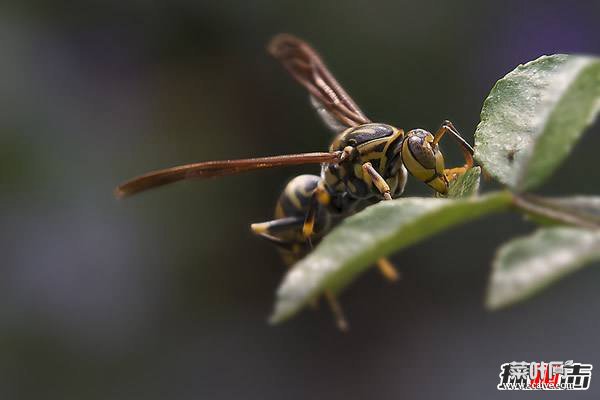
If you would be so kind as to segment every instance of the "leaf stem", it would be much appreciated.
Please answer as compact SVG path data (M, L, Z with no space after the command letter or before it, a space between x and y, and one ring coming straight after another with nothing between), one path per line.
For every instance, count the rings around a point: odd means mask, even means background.
M561 223L588 229L600 229L600 223L587 219L583 216L576 214L564 209L562 209L555 205L551 207L542 199L532 195L524 194L519 194L513 193L512 202L513 206L527 213L552 220Z

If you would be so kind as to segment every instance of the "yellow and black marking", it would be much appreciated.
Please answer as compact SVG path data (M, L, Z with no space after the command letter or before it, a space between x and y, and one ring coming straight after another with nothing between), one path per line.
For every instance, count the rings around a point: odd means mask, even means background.
M274 220L252 225L252 231L278 246L287 264L292 264L304 257L339 220L360 210L373 202L399 197L403 192L407 177L407 169L414 176L442 194L446 194L448 187L448 174L461 171L445 169L443 157L437 142L447 131L457 135L451 123L445 122L435 136L425 130L415 129L407 133L390 125L379 123L369 123L350 128L338 135L330 146L330 152L342 152L340 163L323 164L321 176L311 175L301 175L293 179L287 184L276 205Z
M439 193L446 194L448 190L448 181L445 174L444 158L437 144L433 144L434 140L434 136L430 133L421 129L415 129L408 132L407 136L402 145L402 160L404 165L411 174L431 187Z
M290 35L284 34L274 37L267 50L279 60L297 81L308 90L313 105L327 126L338 134L327 152L293 154L232 160L207 161L152 171L125 182L116 188L115 193L119 198L182 180L215 178L261 169L295 165L318 164L322 166L320 175L301 175L289 181L276 204L274 220L251 225L253 232L280 248L285 263L291 265L306 255L317 242L340 220L374 203L399 197L403 192L408 172L440 193L447 194L449 181L473 166L473 150L449 121L444 121L435 135L421 129L410 130L406 135L403 130L384 123L372 123L337 81L311 46L305 42ZM438 143L448 133L458 142L464 154L465 166L446 170ZM342 330L346 325L340 308L331 292L325 294ZM397 274L389 262L380 259L378 266L383 275L392 280L397 279Z
M253 232L278 246L287 265L291 265L300 259L311 250L311 243L315 245L330 228L332 217L322 205L326 206L331 198L328 193L322 186L320 177L315 175L301 175L294 178L288 183L280 196L275 209L275 220L250 225Z
M350 197L357 200L363 200L375 197L382 199L385 195L373 183L381 180L373 180L372 174L367 173L363 167L364 163L370 163L371 167L386 183L390 188L390 196L399 197L403 191L406 180L406 170L402 164L401 153L401 146L404 136L404 132L390 125L379 123L368 123L345 131L336 138L330 147L330 151L343 151L350 154L345 160L338 164L331 164L324 169L323 176L325 183L336 192L346 193Z

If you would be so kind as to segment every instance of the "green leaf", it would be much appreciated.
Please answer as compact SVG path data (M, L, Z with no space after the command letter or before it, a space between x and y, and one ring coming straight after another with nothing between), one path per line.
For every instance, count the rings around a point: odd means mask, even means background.
M327 288L336 292L340 291L379 258L424 239L452 226L504 209L509 205L512 196L507 192L496 192L485 196L457 199L427 198L405 198L380 202L345 220L327 236L323 240L312 253L295 265L288 273L278 290L275 310L270 321L276 323L287 319L313 298L317 296Z
M491 175L512 188L521 191L535 188L545 181L566 157L587 126L592 123L600 109L600 59L586 56L554 55L541 57L517 68L498 81L485 101L481 113L481 121L475 133L475 157Z
M525 299L567 274L572 272L591 262L600 260L600 231L566 227L540 229L533 235L512 240L500 248L494 260L490 282L486 300L487 307L491 309L497 309Z
M458 198L474 196L478 193L480 183L481 167L475 167L470 169L451 183L448 192L448 198Z

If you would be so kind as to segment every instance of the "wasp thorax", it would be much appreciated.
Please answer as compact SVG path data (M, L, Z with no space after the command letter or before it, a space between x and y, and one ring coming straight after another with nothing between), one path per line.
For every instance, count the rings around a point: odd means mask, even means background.
M447 193L448 187L448 181L444 173L444 159L438 145L434 143L434 136L428 131L421 129L415 129L408 132L402 146L402 160L407 169L411 174L437 191L443 194Z

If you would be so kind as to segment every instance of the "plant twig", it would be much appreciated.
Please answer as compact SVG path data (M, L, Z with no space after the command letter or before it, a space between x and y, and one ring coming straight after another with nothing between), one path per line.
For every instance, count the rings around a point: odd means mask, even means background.
M514 206L530 214L552 220L561 223L589 229L600 229L600 223L594 222L593 220L587 219L583 216L558 207L557 205L550 206L546 203L538 198L533 196L521 194L513 194L512 202Z

